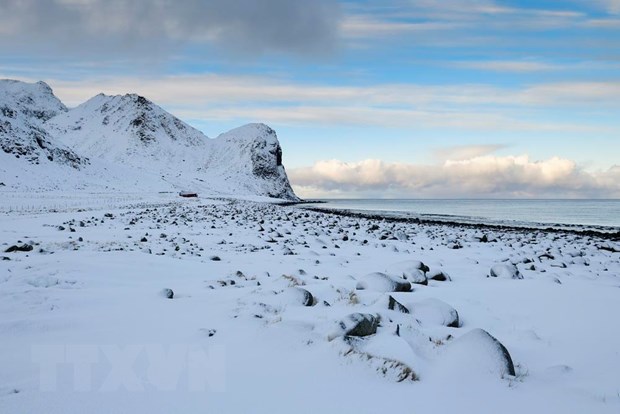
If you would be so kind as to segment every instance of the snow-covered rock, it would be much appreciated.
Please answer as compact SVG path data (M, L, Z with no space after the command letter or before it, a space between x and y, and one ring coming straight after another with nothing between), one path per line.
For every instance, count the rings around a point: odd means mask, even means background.
M506 347L495 338L483 329L476 328L457 339L448 346L443 357L442 364L449 368L453 375L458 376L473 378L480 376L490 375L502 378L507 375L514 376L515 370L512 359Z
M366 275L359 278L356 287L359 290L369 290L381 292L407 292L411 291L411 284L406 280L378 272L374 272Z
M172 289L168 288L165 288L160 291L160 295L168 299L173 299L174 295L174 293Z
M491 267L489 275L490 277L494 277L512 279L523 279L523 275L520 272L518 268L512 264L500 263Z
M440 281L450 281L452 280L449 274L446 272L440 269L434 269L427 274L427 276L429 280Z
M433 298L429 298L412 304L407 304L407 307L415 318L420 321L424 325L438 325L450 327L459 327L459 316L457 311L453 307L438 299Z
M380 321L379 317L375 315L363 313L354 313L347 316L338 322L335 330L328 337L328 339L332 340L337 337L342 336L351 336L362 337L375 334Z
M388 267L387 273L400 276L412 283L417 284L428 285L428 280L426 274L429 271L429 267L422 262L417 260L409 260L394 264Z
M313 306L314 302L314 298L312 294L308 290L298 287L291 287L286 290L282 295L287 299L285 304L298 304L304 306Z
M388 299L388 309L391 310L395 310L402 313L410 313L410 312L407 307L406 307L391 296L389 296Z

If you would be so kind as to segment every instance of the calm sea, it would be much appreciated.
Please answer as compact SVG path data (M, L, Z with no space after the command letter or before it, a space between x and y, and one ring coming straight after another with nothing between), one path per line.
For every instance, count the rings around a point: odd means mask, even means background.
M522 225L576 225L595 228L601 227L620 228L620 200L422 200L400 199L326 199L317 207L395 214L437 220L497 224Z

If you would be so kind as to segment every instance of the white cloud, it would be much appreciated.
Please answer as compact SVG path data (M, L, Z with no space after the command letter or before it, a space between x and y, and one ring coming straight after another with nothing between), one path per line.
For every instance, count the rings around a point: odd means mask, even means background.
M579 105L596 105L607 104L617 108L620 106L620 82L561 82L533 85L518 93L516 97L521 103L525 104L546 105L550 104Z
M277 78L262 76L236 76L205 74L169 76L154 78L107 78L78 81L46 79L63 102L72 107L102 92L108 94L138 93L152 100L183 119L194 120L258 121L277 124L316 125L369 125L387 127L406 127L414 129L461 129L483 131L561 131L611 134L618 131L618 125L573 122L570 117L552 121L531 117L541 108L563 108L568 107L589 109L593 107L608 111L619 108L620 82L602 82L548 83L518 88L504 88L479 84L452 85L384 84L365 86L339 86L296 83ZM39 79L24 79L32 82Z
M582 26L586 27L604 29L616 29L620 28L620 19L614 18L610 18L606 19L590 19L584 22Z
M59 79L45 79L61 99L70 105L76 105L101 92L109 94L139 93L159 103L177 106L184 104L194 106L202 104L253 103L291 103L304 105L319 104L327 106L372 107L425 110L436 109L449 110L471 108L487 105L494 108L498 106L539 105L561 106L597 103L619 107L620 81L569 82L545 83L508 88L482 84L439 85L405 84L380 84L364 86L338 86L292 82L285 79L262 76L240 76L208 74L137 78L131 77L116 77L71 81Z
M451 30L462 26L462 25L454 23L430 22L418 22L398 21L367 15L348 15L341 23L340 27L343 35L347 38L376 38L394 36L410 33L416 33Z
M464 35L469 36L473 33L480 33L481 28L492 31L493 35L482 35L488 41L495 38L498 33L506 32L512 35L515 29L528 30L550 29L571 27L587 17L583 12L567 9L541 9L529 7L511 7L490 0L418 0L405 3L399 3L384 7L362 6L350 8L350 12L341 22L340 27L345 38L360 39L381 39L389 36L396 37L411 35L409 38L415 41L432 39L438 41L437 36L432 38L424 37L425 34L442 32L446 43L458 44ZM460 35L455 35L454 30L465 29L460 31Z
M470 197L620 197L620 167L616 166L604 172L590 173L583 170L573 161L556 157L540 161L530 159L527 155L498 157L487 155L459 161L448 161L434 165L391 163L371 159L352 163L347 163L337 160L320 161L309 167L289 170L289 176L297 193L303 197L339 196L385 197L443 197L447 198Z
M313 125L378 126L388 128L410 128L414 130L456 130L530 132L590 132L609 133L612 129L602 126L578 124L567 122L551 122L522 120L517 117L512 117L508 114L470 111L450 111L412 110L393 108L342 106L270 106L268 107L214 108L199 112L192 110L185 111L181 110L177 112L190 119L221 120L239 119L248 121L259 120L269 123L296 125Z
M547 71L561 69L562 67L560 66L542 62L530 61L472 61L470 62L457 62L454 64L458 67L469 69L475 69L502 72L518 72L522 73Z
M589 7L594 6L599 8L611 14L620 14L620 0L575 0Z

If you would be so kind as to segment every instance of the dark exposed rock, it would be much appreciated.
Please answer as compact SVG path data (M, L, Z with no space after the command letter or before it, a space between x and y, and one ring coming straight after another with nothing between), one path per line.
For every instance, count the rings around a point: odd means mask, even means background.
M314 302L314 298L312 294L308 291L306 289L300 288L296 288L298 289L302 292L303 296L302 303L305 306L313 306Z
M173 299L174 295L174 293L172 289L166 288L161 291L161 295L166 298L169 299Z
M29 244L23 244L21 245L13 245L6 249L4 253L21 252L29 252L33 250L33 246Z
M441 270L433 270L435 271L429 273L427 276L429 280L440 281L451 281L451 277L445 272Z
M371 314L354 313L349 315L339 323L340 327L343 331L345 336L353 336L362 337L372 335L376 333L379 322L379 317Z
M314 296L307 290L303 288L297 286L288 289L284 292L290 300L295 304L300 304L303 306L309 307L315 305L316 302Z
M403 305L391 296L389 296L388 301L388 309L391 310L395 310L402 313L409 313L409 310Z
M607 251L613 253L620 253L620 248L618 248L614 246L610 243L606 243L598 246L598 249L601 250Z

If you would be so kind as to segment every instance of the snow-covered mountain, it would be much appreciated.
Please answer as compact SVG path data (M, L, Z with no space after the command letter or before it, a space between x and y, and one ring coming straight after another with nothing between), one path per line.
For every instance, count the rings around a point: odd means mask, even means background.
M125 162L140 168L147 163L160 162L170 165L182 162L189 156L204 149L207 138L199 131L191 127L143 97L133 94L113 96L100 94L75 108L55 116L46 123L46 127L60 140L77 151L93 158L116 162Z
M45 82L39 82L31 84L10 80L0 80L0 147L2 151L2 165L6 166L13 159L20 159L31 164L52 163L63 164L78 169L88 163L87 159L78 155L73 151L54 140L43 126L44 122L51 118L67 111L66 107L53 93L51 88Z
M16 81L3 81L0 85L0 110L2 114L0 128L4 151L35 165L40 164L42 157L72 169L61 173L63 180L54 180L54 173L27 165L22 160L0 171L4 175L15 178L6 180L15 188L32 187L37 183L58 188L64 184L69 187L133 191L137 189L149 191L175 191L186 189L214 195L258 196L297 200L282 164L282 151L274 131L264 124L248 124L211 139L147 99L134 94L111 96L100 94L75 108L68 110L45 83L28 84ZM43 181L20 180L20 175L36 176L45 173ZM5 118L18 121L4 123Z
M290 185L282 161L282 150L278 141L275 131L266 125L258 123L254 124L248 124L225 133L210 141L211 145L204 169L213 172L221 182L235 183L245 192L267 195L271 197L293 200L298 200Z

